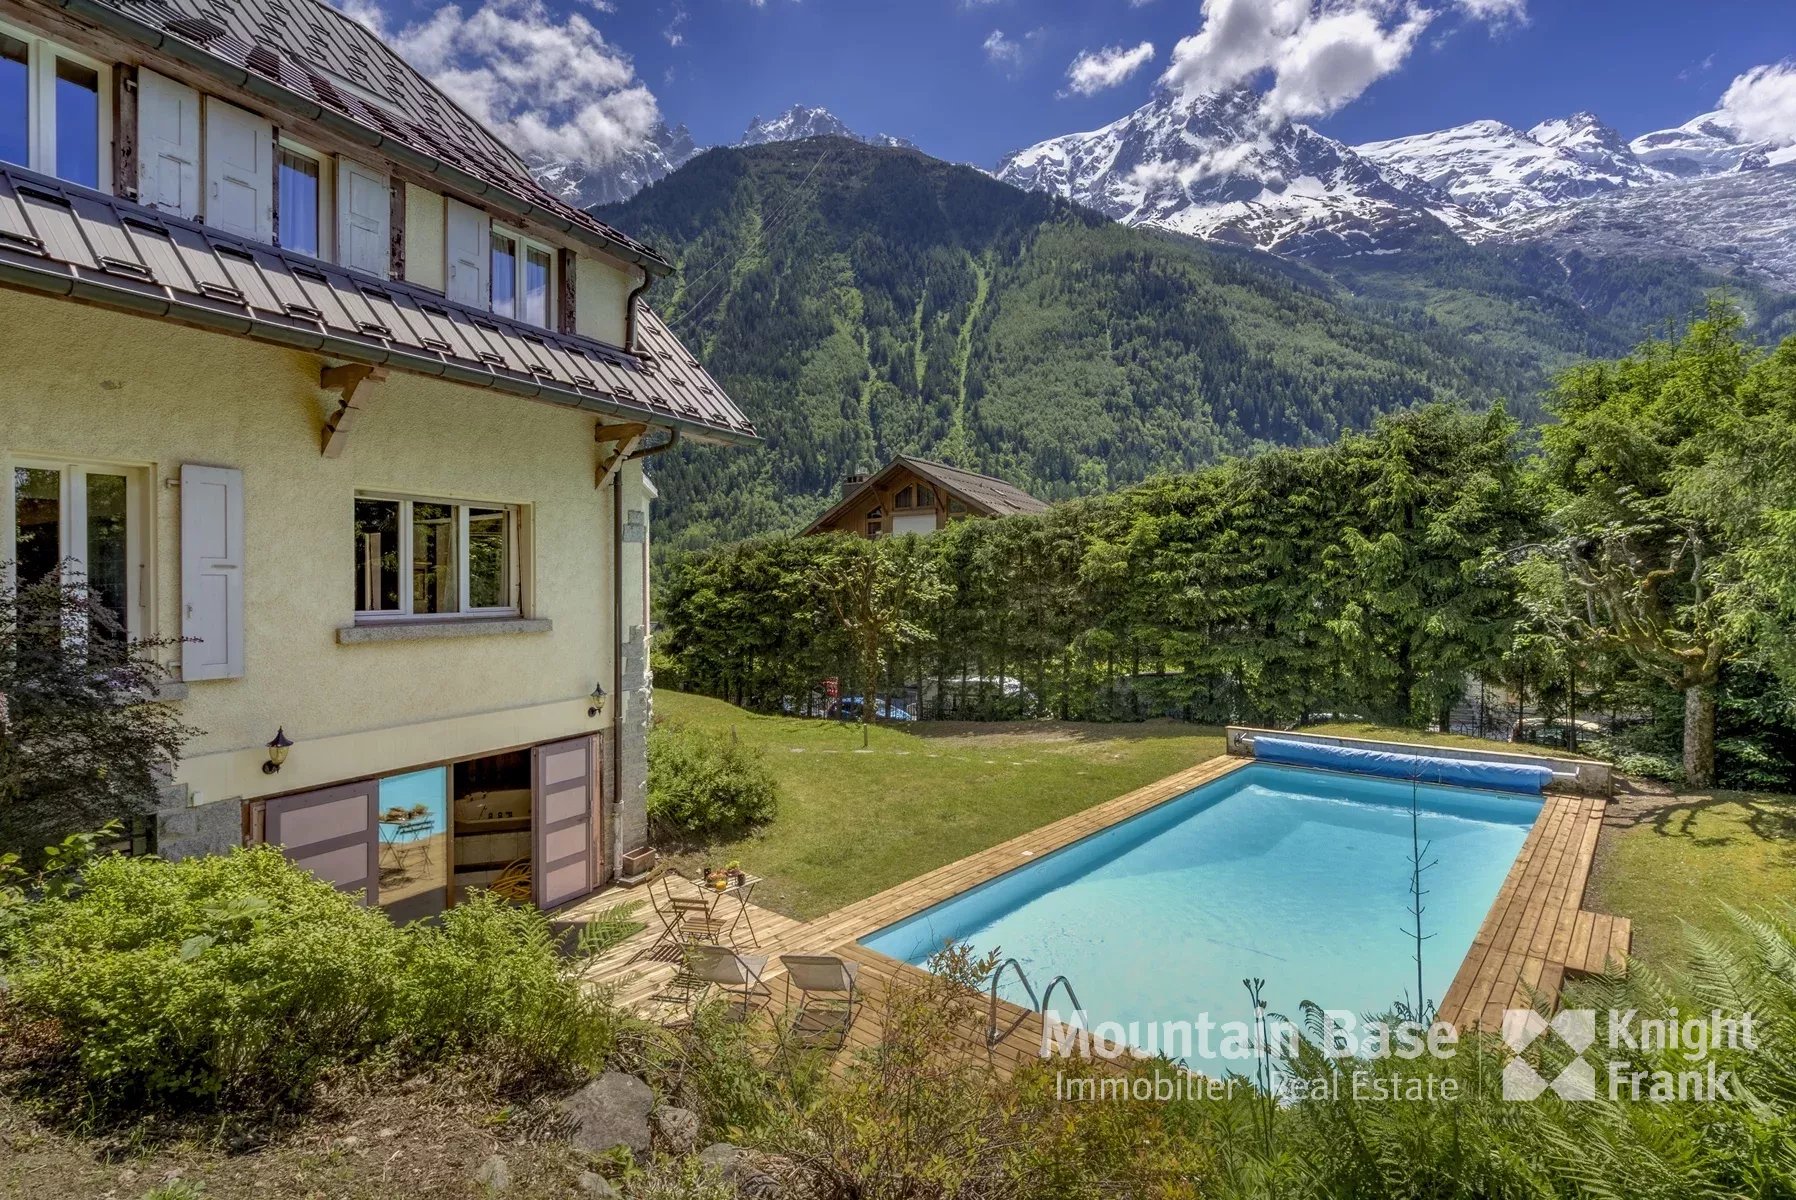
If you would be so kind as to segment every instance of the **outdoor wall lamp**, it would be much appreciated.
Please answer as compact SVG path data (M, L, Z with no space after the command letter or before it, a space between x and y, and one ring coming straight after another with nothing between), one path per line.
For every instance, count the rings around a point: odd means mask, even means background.
M262 771L266 774L278 773L286 760L293 743L284 733L284 727L277 729L277 734L267 745L268 760L262 765Z
M606 700L606 693L601 682L595 685L590 697L589 718L596 718L603 712Z

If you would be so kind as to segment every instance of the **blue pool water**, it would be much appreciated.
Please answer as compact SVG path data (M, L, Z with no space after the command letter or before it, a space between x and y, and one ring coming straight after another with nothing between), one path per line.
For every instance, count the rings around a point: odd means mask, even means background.
M1257 762L866 937L864 946L920 966L948 939L1018 959L1039 991L1056 975L1069 976L1091 1025L1196 1021L1204 1013L1217 1022L1245 1020L1251 1013L1243 978L1264 978L1269 1009L1298 1020L1301 1000L1360 1014L1384 1013L1416 989L1411 917L1411 785L1406 782ZM1454 787L1418 788L1420 835L1437 865L1425 872L1423 978L1428 1000L1439 1003L1540 810L1540 799ZM1000 994L1026 1005L1026 995L1009 979Z

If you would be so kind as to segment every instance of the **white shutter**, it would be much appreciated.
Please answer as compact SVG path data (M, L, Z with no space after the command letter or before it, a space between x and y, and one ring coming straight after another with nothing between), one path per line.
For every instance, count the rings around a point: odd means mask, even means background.
M194 218L200 210L199 166L200 162L200 99L196 90L142 68L138 73L139 159L139 201L185 218Z
M392 196L386 176L349 159L339 158L337 201L339 212L338 244L340 261L343 266L387 278L390 272L390 228Z
M273 192L273 132L271 122L231 105L207 97L205 139L207 191L205 222L227 232L271 243L274 236Z
M480 211L451 199L446 201L445 247L448 271L446 293L449 299L479 309L490 308L490 292L487 280L490 266L489 222Z
M184 464L181 471L182 673L184 681L236 678L244 676L244 634L243 565L244 543L242 476L241 470Z

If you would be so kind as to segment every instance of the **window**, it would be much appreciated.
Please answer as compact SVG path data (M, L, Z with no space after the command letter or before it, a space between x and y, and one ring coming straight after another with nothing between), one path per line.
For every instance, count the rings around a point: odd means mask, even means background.
M292 151L284 150L280 154L279 175L280 181L278 218L280 244L284 247L315 257L319 256L320 163Z
M86 587L90 600L110 611L129 636L142 636L141 567L143 563L140 473L128 468L29 462L16 462L10 471L11 515L6 544L0 544L0 560L10 561L19 583L35 582L58 572L66 562Z
M110 185L110 72L104 65L21 30L0 26L0 158L86 187L101 188Z
M360 618L435 618L516 613L521 609L517 585L517 509L507 506L358 495L354 512L356 612Z
M551 323L551 293L553 288L554 256L549 248L532 242L511 231L495 226L491 233L491 310L498 315L514 318L547 329Z

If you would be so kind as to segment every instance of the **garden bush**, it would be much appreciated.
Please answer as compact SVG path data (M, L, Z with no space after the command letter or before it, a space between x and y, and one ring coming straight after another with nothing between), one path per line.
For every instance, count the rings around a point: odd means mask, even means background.
M658 836L678 842L692 842L738 835L773 818L779 799L778 783L759 750L742 745L732 734L728 737L663 721L650 730L648 752L649 777L648 814Z
M511 904L489 893L479 892L445 914L439 926L409 926L398 1008L404 1055L425 1061L474 1052L488 1061L509 1087L571 1081L601 1069L614 1048L622 1017L606 1002L586 989L557 953L554 933L548 919L534 908Z
M331 1066L362 1058L392 1035L394 985L405 957L405 937L379 911L367 910L289 863L274 849L261 848L179 862L113 857L97 860L85 871L83 891L69 899L42 899L9 964L12 997L23 1017L55 1022L81 1090L97 1110L120 1110L134 1105L249 1107L299 1102Z

